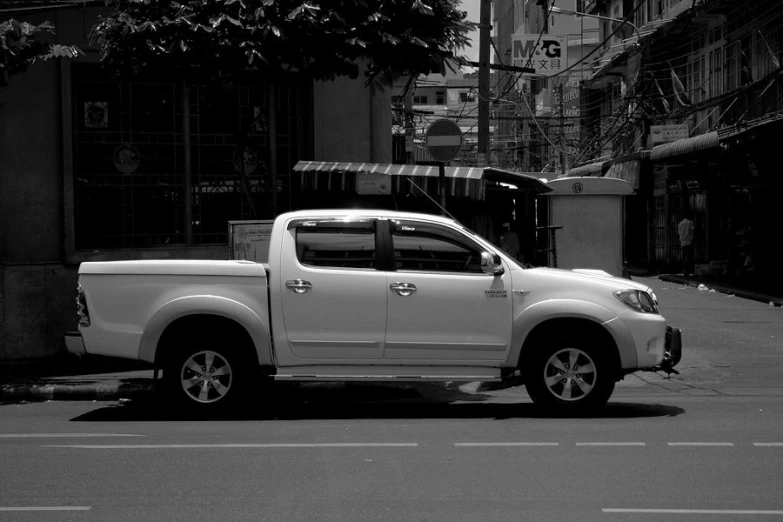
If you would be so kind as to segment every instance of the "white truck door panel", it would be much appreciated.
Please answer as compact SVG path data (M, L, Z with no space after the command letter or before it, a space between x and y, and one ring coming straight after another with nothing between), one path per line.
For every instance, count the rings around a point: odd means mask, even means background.
M512 330L512 294L510 274L495 276L481 272L480 263L481 246L456 231L435 225L410 221L396 221L391 224L396 271L387 273L388 315L384 358L400 361L406 359L455 361L505 360L508 355Z
M387 309L386 274L376 270L377 260L374 222L330 222L312 221L296 228L290 228L284 235L280 268L280 277L283 316L288 343L291 354L312 363L315 359L344 360L341 364L382 358Z

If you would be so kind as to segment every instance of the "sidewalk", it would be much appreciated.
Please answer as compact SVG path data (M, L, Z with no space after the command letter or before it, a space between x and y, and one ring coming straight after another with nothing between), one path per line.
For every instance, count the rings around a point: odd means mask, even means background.
M783 292L772 292L749 285L744 285L737 283L727 283L706 278L694 276L685 276L678 274L660 274L657 278L663 281L686 285L698 288L702 285L708 289L718 292L761 302L775 306L783 306Z
M132 361L117 360L95 356L78 357L69 353L48 358L24 361L0 362L0 403L12 403L56 400L79 401L111 401L149 397L153 394L153 370L146 365ZM657 277L662 281L695 287L702 285L708 289L777 306L783 306L783 294L773 295L747 286L729 285L693 276L686 277L674 274L655 274L629 268L631 277ZM476 382L476 392L489 390L494 387L492 382L480 387ZM513 392L526 396L524 389ZM636 388L644 383L637 383ZM466 385L459 385L461 390Z

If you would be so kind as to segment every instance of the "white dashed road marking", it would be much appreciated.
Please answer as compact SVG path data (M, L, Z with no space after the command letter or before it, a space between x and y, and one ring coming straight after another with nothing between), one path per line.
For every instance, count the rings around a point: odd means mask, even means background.
M517 447L552 446L557 446L560 444L556 442L489 442L485 443L481 442L466 442L464 443L455 443L455 447Z
M18 507L0 507L0 512L19 511L25 511L29 512L34 511L87 511L92 508L89 506L47 506L43 507L31 506L20 506Z
M754 446L759 447L783 447L783 442L775 442L771 443L753 443Z
M143 437L147 435L139 434L102 433L9 433L7 434L0 434L0 438L66 438L99 437Z
M733 447L735 443L727 442L669 442L667 446L677 446L700 447Z
M384 447L417 447L419 443L271 443L265 444L262 443L258 444L168 444L108 445L47 445L43 447L60 448L91 449L198 449L221 448L326 448L361 448Z
M605 508L601 511L605 513L651 514L697 514L734 515L783 515L783 510L727 510L705 509L631 509Z
M575 446L646 446L646 443L642 442L577 442Z

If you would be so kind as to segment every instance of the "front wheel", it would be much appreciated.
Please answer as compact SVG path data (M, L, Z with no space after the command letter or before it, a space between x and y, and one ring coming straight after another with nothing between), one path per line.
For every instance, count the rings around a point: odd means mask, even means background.
M615 381L608 357L592 344L584 341L560 341L553 346L543 350L535 357L526 373L526 388L529 395L535 403L557 413L589 413L604 405L608 400L614 389Z

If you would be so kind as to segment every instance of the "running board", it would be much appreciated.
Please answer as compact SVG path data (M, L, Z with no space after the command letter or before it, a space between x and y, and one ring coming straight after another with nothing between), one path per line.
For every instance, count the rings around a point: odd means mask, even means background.
M342 382L355 381L386 382L401 382L405 381L412 382L431 381L435 382L452 381L463 381L470 382L474 381L493 382L501 382L502 379L496 375L384 375L339 375L317 374L277 374L272 376L275 381L338 381Z
M378 381L394 382L409 381L413 382L428 381L462 381L469 382L473 381L498 382L502 381L500 368L496 367L468 366L457 366L445 365L440 367L435 365L365 365L345 366L333 365L313 365L277 368L278 373L272 376L277 381Z

